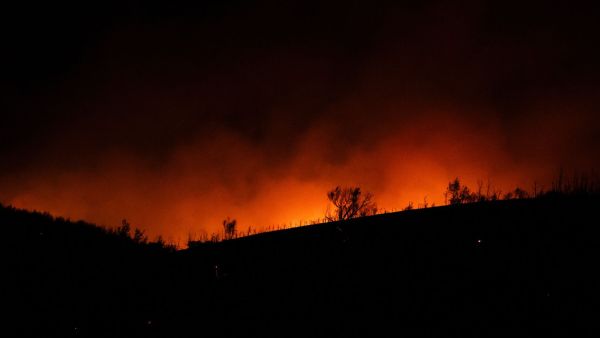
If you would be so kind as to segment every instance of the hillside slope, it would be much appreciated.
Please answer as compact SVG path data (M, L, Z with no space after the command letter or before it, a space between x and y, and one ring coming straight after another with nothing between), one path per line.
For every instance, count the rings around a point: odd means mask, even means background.
M212 305L216 311L209 318L218 322L226 318L239 325L225 327L234 335L252 330L262 334L266 331L300 333L310 336L316 333L338 336L383 334L390 331L396 334L443 335L450 333L503 336L541 333L567 334L597 326L590 297L598 291L598 279L594 272L599 257L597 245L600 203L597 198L520 200L436 208L374 216L341 223L332 223L265 234L226 243L219 247L193 250L187 253L190 262L213 260L222 276L208 294L215 293L220 297Z
M14 234L8 251L10 292L18 329L21 324L24 335L69 336L302 336L443 335L511 336L541 334L564 335L598 328L592 301L599 288L595 268L600 257L597 246L600 199L588 197L505 201L426 209L373 216L340 223L329 223L262 234L220 243L205 243L179 252L151 251L137 247L125 249L111 242L96 246L80 245L68 252L58 239L55 245L43 245L32 240L27 233ZM0 223L6 230L7 209L0 212ZM81 243L77 234L71 240Z

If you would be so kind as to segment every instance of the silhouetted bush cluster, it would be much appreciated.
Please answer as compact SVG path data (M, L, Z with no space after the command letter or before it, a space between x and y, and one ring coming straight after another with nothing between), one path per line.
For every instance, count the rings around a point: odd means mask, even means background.
M477 191L473 191L467 186L461 183L458 177L449 183L444 194L446 200L446 204L453 205L478 202L483 202L501 200L506 200L536 198L546 198L566 196L592 196L600 194L600 186L598 178L594 173L588 174L585 173L581 174L575 173L566 179L564 172L561 170L551 185L551 189L546 191L543 187L539 188L535 183L531 193L521 187L517 187L513 190L503 194L498 190L492 188L489 181L485 192L483 192L483 183L479 181Z

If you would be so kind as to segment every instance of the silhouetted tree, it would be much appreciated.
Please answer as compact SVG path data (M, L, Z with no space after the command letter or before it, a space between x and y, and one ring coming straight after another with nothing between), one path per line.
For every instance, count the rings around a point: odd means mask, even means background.
M148 240L148 238L144 231L136 228L134 231L133 237L133 241L136 243L141 244L146 244Z
M485 195L483 192L483 181L478 179L477 184L477 192L473 194L477 202L484 202L488 200L489 197L490 183L488 179L488 183L487 192Z
M166 243L162 236L160 234L153 243L157 245L158 246L163 247L167 244Z
M468 203L475 202L477 199L476 195L470 191L470 190L467 186L463 186L461 191L460 193L460 197L461 203Z
M504 195L503 198L504 200L519 199L524 199L529 198L529 193L523 189L522 189L518 187L514 190L509 192Z
M228 217L223 221L224 233L224 238L225 240L234 238L236 234L236 230L237 222L234 218L233 220Z
M122 225L116 228L116 234L122 237L124 237L129 238L130 236L131 227L129 223L126 219L123 219L122 221Z
M470 189L466 186L462 186L458 178L454 178L456 179L450 182L449 183L447 189L445 193L446 203L452 205L474 202L477 200L477 194L471 193Z
M516 187L513 193L515 198L520 199L524 199L529 198L529 193L523 189Z
M367 216L376 214L377 210L376 204L373 200L373 196L370 192L363 193L359 187L343 187L337 186L326 194L328 198L335 208L333 212L328 208L325 218L329 221L338 221L351 219L357 217Z

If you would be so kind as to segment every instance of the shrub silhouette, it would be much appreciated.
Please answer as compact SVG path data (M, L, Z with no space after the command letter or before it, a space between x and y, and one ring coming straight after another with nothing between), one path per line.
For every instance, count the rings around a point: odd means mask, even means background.
M325 217L327 221L339 221L348 220L357 217L367 216L376 214L377 210L377 206L373 200L373 196L370 192L363 193L359 187L343 187L337 186L326 194L334 209L332 213L329 207Z
M146 244L148 240L148 238L144 231L136 228L134 231L133 237L132 238L135 243L140 244Z
M122 225L118 227L117 227L116 231L115 231L118 236L125 238L129 238L130 236L131 227L129 222L125 219L122 220Z
M477 194L471 192L469 188L466 185L462 186L458 177L449 183L447 189L445 193L446 203L452 205L474 202L478 200Z
M504 201L505 200L518 199L524 199L529 198L529 193L523 189L519 187L517 187L512 191L510 191L503 196Z
M224 239L226 240L235 238L237 230L236 227L238 222L234 219L230 219L228 216L227 219L223 220L224 234Z

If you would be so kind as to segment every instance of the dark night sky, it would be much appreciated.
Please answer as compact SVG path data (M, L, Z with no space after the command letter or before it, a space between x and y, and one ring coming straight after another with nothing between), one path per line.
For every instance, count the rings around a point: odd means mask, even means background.
M358 184L374 192L380 205L391 210L427 198L441 203L445 183L459 175L469 183L490 178L501 190L543 181L546 185L559 168L586 170L599 167L599 98L600 61L598 11L583 2L455 2L289 1L192 2L169 1L167 5L147 1L85 2L10 5L3 10L0 145L0 201L111 225L125 217L151 233L184 238L189 231L215 231L225 216L237 217L242 226L260 226L321 217L326 204L325 191L337 184Z

